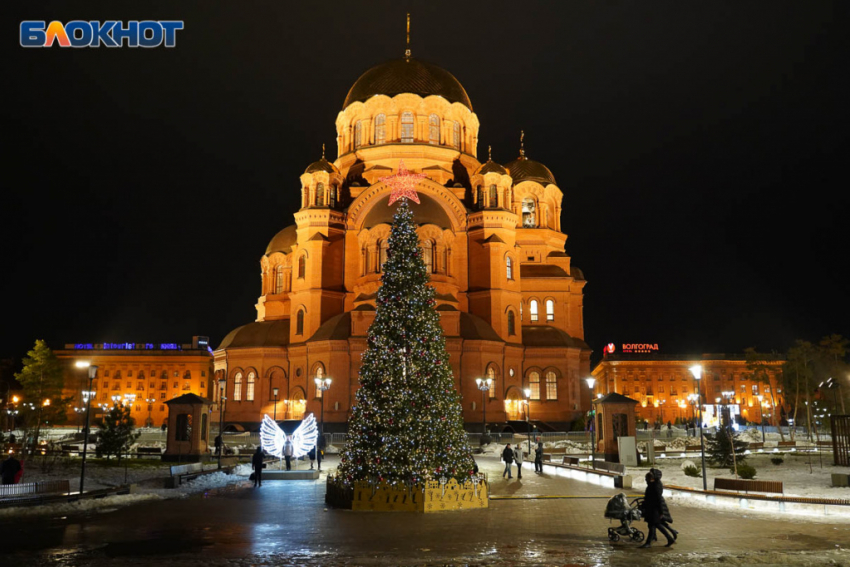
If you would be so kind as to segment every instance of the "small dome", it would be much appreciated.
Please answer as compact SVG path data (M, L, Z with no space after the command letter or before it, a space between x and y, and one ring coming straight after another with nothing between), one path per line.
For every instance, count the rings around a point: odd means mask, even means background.
M280 252L286 254L290 252L292 246L297 240L296 225L290 225L276 234L270 242L265 252L265 256L276 252Z
M488 161L483 164L476 170L475 175L484 175L488 173L497 173L503 175L507 175L508 171L504 167L499 164L494 162L489 158Z
M457 79L449 72L435 65L411 58L390 61L376 66L367 71L354 83L345 99L343 110L356 101L364 102L375 95L385 95L391 97L404 93L410 93L425 97L438 94L450 102L458 102L472 110L472 106L466 91Z
M314 162L307 167L305 171L307 174L316 172L318 171L322 171L333 174L334 173L338 174L339 170L333 164L326 160L323 155L322 158Z
M253 322L235 329L226 335L216 350L231 348L282 347L289 344L290 330L290 323L289 319Z
M509 174L512 178L515 185L523 181L536 181L544 185L550 184L557 184L552 173L545 165L521 155L520 157L506 164Z

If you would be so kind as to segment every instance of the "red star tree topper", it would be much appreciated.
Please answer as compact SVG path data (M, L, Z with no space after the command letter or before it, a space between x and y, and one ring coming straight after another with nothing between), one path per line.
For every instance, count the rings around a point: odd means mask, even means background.
M408 198L418 204L421 204L416 192L415 187L420 179L428 177L426 174L414 174L409 172L404 165L403 161L399 161L398 173L390 176L380 178L380 180L390 187L392 191L389 200L389 205L402 198Z

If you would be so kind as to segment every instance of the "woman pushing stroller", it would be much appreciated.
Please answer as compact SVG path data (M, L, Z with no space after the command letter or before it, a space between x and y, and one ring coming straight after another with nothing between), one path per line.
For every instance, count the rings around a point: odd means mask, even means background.
M656 530L660 531L667 539L666 547L672 546L676 541L678 532L668 525L673 521L663 495L663 486L660 480L662 471L651 469L645 476L647 485L641 511L644 518L648 525L648 535L644 544L639 547L646 548L651 547L652 541L657 541Z

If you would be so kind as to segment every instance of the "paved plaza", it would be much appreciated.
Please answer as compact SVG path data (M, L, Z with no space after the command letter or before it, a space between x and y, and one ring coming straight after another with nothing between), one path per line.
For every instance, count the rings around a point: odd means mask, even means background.
M672 506L674 525L680 532L679 543L670 548L637 549L637 543L607 542L608 520L602 517L607 498L619 491L550 475L534 475L528 462L522 481L501 479L502 466L495 458L483 458L478 461L491 480L493 495L513 498L491 500L490 509L427 515L404 513L358 513L325 508L323 476L319 481L268 481L259 490L242 483L188 498L141 504L85 517L53 518L0 525L4 548L11 550L11 562L22 565L111 565L117 560L124 565L380 565L672 565L687 564L718 565L850 565L850 553L837 547L850 541L850 524L811 523L798 519L785 520ZM564 497L535 499L536 495Z

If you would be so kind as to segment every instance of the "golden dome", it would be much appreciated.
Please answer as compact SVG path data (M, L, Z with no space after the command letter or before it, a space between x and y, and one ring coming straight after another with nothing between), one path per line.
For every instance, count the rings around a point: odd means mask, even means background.
M505 165L512 179L514 184L529 180L538 182L544 185L550 184L556 184L554 176L550 170L543 164L527 158L523 155Z
M431 95L441 96L450 102L458 102L472 110L472 106L466 91L457 79L449 72L437 66L411 58L405 58L387 62L374 67L365 72L352 86L344 102L343 109L347 108L351 103L358 101L363 102L375 95L385 95L391 97L404 93L416 94L424 98Z

